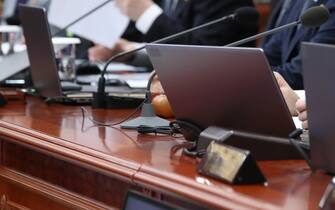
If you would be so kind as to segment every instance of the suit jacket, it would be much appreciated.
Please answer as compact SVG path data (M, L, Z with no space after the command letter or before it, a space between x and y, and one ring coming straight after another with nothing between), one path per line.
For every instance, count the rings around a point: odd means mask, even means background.
M270 30L274 28L275 28L277 20L279 16L284 0L275 0L277 1L272 1L271 5L272 7L271 13L269 17L269 19L267 23L266 30ZM264 37L262 42L262 46L267 44L267 42L271 39L272 35L271 35ZM275 2L277 3L272 3Z
M141 35L134 36L134 30L133 28L130 34L128 29L124 37L132 40L139 41L150 42L175 33L191 28L223 16L231 14L238 8L248 6L253 6L252 0L179 0L178 4L174 12L169 16L165 14L160 15L155 21L147 34ZM222 45L227 44L245 37L254 34L258 31L258 23L247 25L236 24L234 21L227 21L195 32L191 34L170 42L170 43L202 45ZM131 27L134 27L133 23Z
M307 0L311 2L310 7L323 3L330 11L330 17L328 21L320 27L312 28L303 27L290 29L274 35L271 38L263 47L264 51L267 56L270 63L273 66L273 70L278 72L282 75L292 88L297 89L303 89L303 78L302 71L303 73L300 46L302 42L309 42L322 43L335 44L335 2L331 0L316 1L312 0ZM294 0L294 3L285 18L284 22L288 23L296 20L300 17L300 12L306 0Z
M4 0L4 5L8 5L13 6L16 8L12 8L5 6L4 9L14 9L12 16L8 17L6 17L6 22L10 25L20 25L21 23L19 16L19 11L18 4L21 3L17 0ZM34 6L45 7L43 8L48 8L50 3L50 0L27 0L26 4ZM10 13L12 11L3 11L6 13Z

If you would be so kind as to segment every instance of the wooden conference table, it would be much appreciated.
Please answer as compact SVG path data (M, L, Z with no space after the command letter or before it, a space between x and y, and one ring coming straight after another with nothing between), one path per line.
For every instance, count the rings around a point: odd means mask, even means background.
M132 131L125 131L111 128L91 127L92 123L86 120L82 129L82 116L80 107L59 105L48 105L38 98L28 97L26 105L8 105L0 109L0 138L1 142L0 193L1 198L0 209L45 209L49 210L58 209L120 209L127 190L131 189L145 193L151 196L176 203L185 204L177 199L179 197L199 203L211 209L292 209L296 210L309 209L316 209L324 191L331 177L322 173L312 174L303 161L270 161L258 162L269 182L267 186L260 185L234 186L203 177L196 172L197 160L184 156L180 151L173 155L171 150L184 141L170 137L144 136ZM92 110L88 107L90 113L94 119L109 122L118 121L132 110Z

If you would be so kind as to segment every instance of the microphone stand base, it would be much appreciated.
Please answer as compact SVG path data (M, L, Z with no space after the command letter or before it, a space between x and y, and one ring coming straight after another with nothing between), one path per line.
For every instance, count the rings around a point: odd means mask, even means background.
M171 124L170 123L169 121L159 117L157 117L154 111L154 109L151 103L144 103L142 108L141 115L141 116L134 119L121 124L121 128L124 129L136 129L140 126L157 127L167 127Z
M140 126L157 127L168 127L170 123L169 121L156 116L157 117L139 117L127 122L123 123L121 126L122 129L136 129Z

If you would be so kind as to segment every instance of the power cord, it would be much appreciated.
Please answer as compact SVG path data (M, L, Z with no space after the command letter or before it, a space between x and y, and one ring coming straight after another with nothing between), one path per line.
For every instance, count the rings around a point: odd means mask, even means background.
M112 127L116 126L125 122L132 118L134 115L138 113L144 103L144 101L142 104L135 109L135 111L130 114L123 119L117 122L108 124L100 121L95 120L90 116L88 111L85 107L81 107L82 114L83 120L83 122L86 118L92 122L95 126Z
M297 138L298 138L303 134L303 130L301 129L297 129L291 133L288 138L291 144L296 148L299 153L304 159L307 163L313 173L316 171L313 164L311 159L310 159L308 155L303 149L299 143L297 143Z

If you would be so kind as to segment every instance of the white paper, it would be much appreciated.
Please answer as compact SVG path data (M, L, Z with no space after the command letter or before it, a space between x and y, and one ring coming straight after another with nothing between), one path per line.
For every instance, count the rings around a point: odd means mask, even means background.
M300 99L305 100L306 98L305 91L303 90L295 90L294 92L297 94Z
M82 41L78 38L61 37L60 37L56 37L52 38L52 41L54 45L67 45L80 44L81 42Z
M1 25L0 28L0 32L3 33L17 33L21 32L21 28L17 26L3 25Z
M131 72L136 72L136 68L133 66L122 63L112 63L108 65L107 72L110 73L115 73L120 72L118 73ZM99 62L97 64L100 69L104 69L104 68L106 64L105 62Z
M142 81L140 80L127 80L126 82L130 88L137 89L143 89L147 88L148 82L147 80Z
M301 129L302 129L302 123L299 119L298 117L294 117L292 118L294 123L296 127L296 128Z
M129 74L121 75L120 79L126 82L130 88L135 88L135 89L139 88L143 88L143 89L147 88L148 82L151 75L151 73L136 73L134 74Z
M77 23L68 30L73 33L86 39L90 40L95 43L111 48L115 45L116 42L121 36L123 34L129 23L129 18L123 15L119 9L115 6L115 2L113 1L106 5L84 19ZM51 3L48 14L50 23L60 28L63 28L86 13L90 11L107 0L52 0Z

